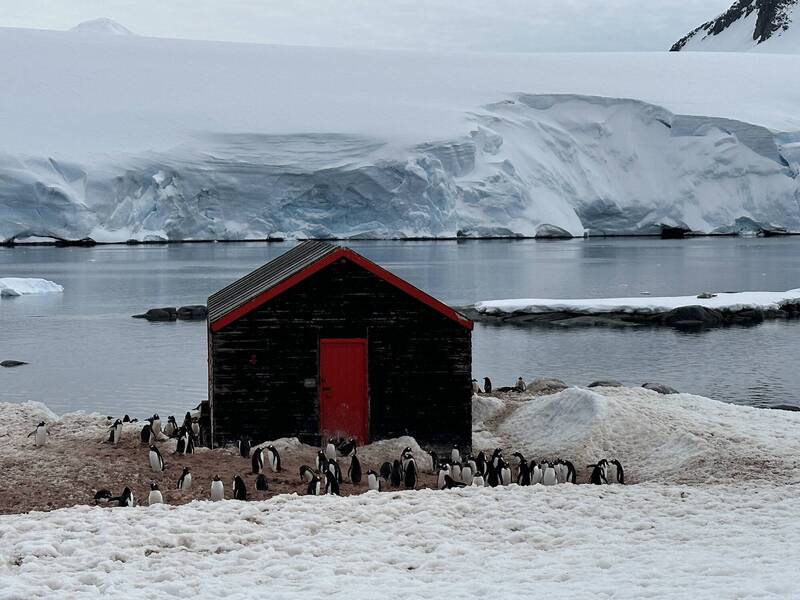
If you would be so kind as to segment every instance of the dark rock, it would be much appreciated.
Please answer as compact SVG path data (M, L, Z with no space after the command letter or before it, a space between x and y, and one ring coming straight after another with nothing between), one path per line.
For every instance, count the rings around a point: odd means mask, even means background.
M4 367L8 368L15 367L28 364L27 362L14 360L5 360L1 362L0 363L0 367Z
M189 305L180 307L177 311L177 318L181 320L204 320L207 318L208 312L205 305Z
M717 310L697 305L679 307L664 314L661 319L663 324L675 327L712 327L722 325L725 320L721 312Z
M768 406L768 408L776 410L781 410L793 412L800 412L800 406L794 405L780 404Z
M533 395L549 395L557 393L569 387L566 383L558 379L552 378L538 378L527 384L526 392L527 392Z
M166 307L162 308L154 308L147 311L145 314L133 315L133 318L142 318L151 321L157 321L161 322L166 321L175 321L177 318L177 309L174 307Z
M638 323L624 320L620 317L615 316L597 315L581 315L557 320L549 321L549 325L566 328L575 327L599 327L626 328L639 327Z
M597 387L624 387L623 384L615 380L599 380L591 383L586 387L592 388Z
M665 395L678 394L678 391L668 386L662 384L654 383L645 383L640 387Z
M93 238L88 237L76 240L56 239L55 244L56 247L92 247L97 245L97 243Z
M680 227L661 225L660 236L663 239L683 239L691 230L685 227Z

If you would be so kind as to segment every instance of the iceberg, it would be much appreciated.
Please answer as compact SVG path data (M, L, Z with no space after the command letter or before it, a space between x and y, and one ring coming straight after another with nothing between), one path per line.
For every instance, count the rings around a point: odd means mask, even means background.
M63 292L63 286L45 279L35 278L0 278L0 296L5 297L14 297L26 295L57 293Z

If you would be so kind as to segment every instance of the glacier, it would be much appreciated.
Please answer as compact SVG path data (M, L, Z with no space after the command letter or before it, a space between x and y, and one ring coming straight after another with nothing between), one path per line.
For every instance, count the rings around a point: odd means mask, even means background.
M0 47L11 58L0 65L0 77L10 92L0 96L0 240L91 238L100 242L290 238L337 238L564 237L585 235L656 234L665 226L706 233L727 233L742 225L800 231L799 82L774 76L799 65L797 57L658 54L608 55L434 55L411 52L279 47L41 31L0 29ZM744 91L731 78L745 75L760 87L757 94Z

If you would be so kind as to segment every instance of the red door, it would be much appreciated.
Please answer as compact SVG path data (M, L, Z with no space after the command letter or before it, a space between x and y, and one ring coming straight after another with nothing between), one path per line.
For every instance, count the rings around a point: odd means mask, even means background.
M323 436L353 437L364 443L368 443L368 421L367 340L362 338L322 338L320 342L320 428Z

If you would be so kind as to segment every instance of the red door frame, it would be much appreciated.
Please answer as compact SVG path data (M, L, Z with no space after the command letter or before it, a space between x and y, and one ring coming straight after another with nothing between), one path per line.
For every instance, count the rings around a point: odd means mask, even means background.
M351 431L347 434L356 437L361 443L369 443L370 406L369 397L369 378L368 347L367 338L320 338L319 343L319 404L320 430L322 434L326 433L323 408L325 390L323 376L325 367L323 363L325 355L323 348L327 345L334 347L338 345L357 346L362 347L363 365L360 370L363 374L363 395L361 399L363 406L362 422L359 431Z

